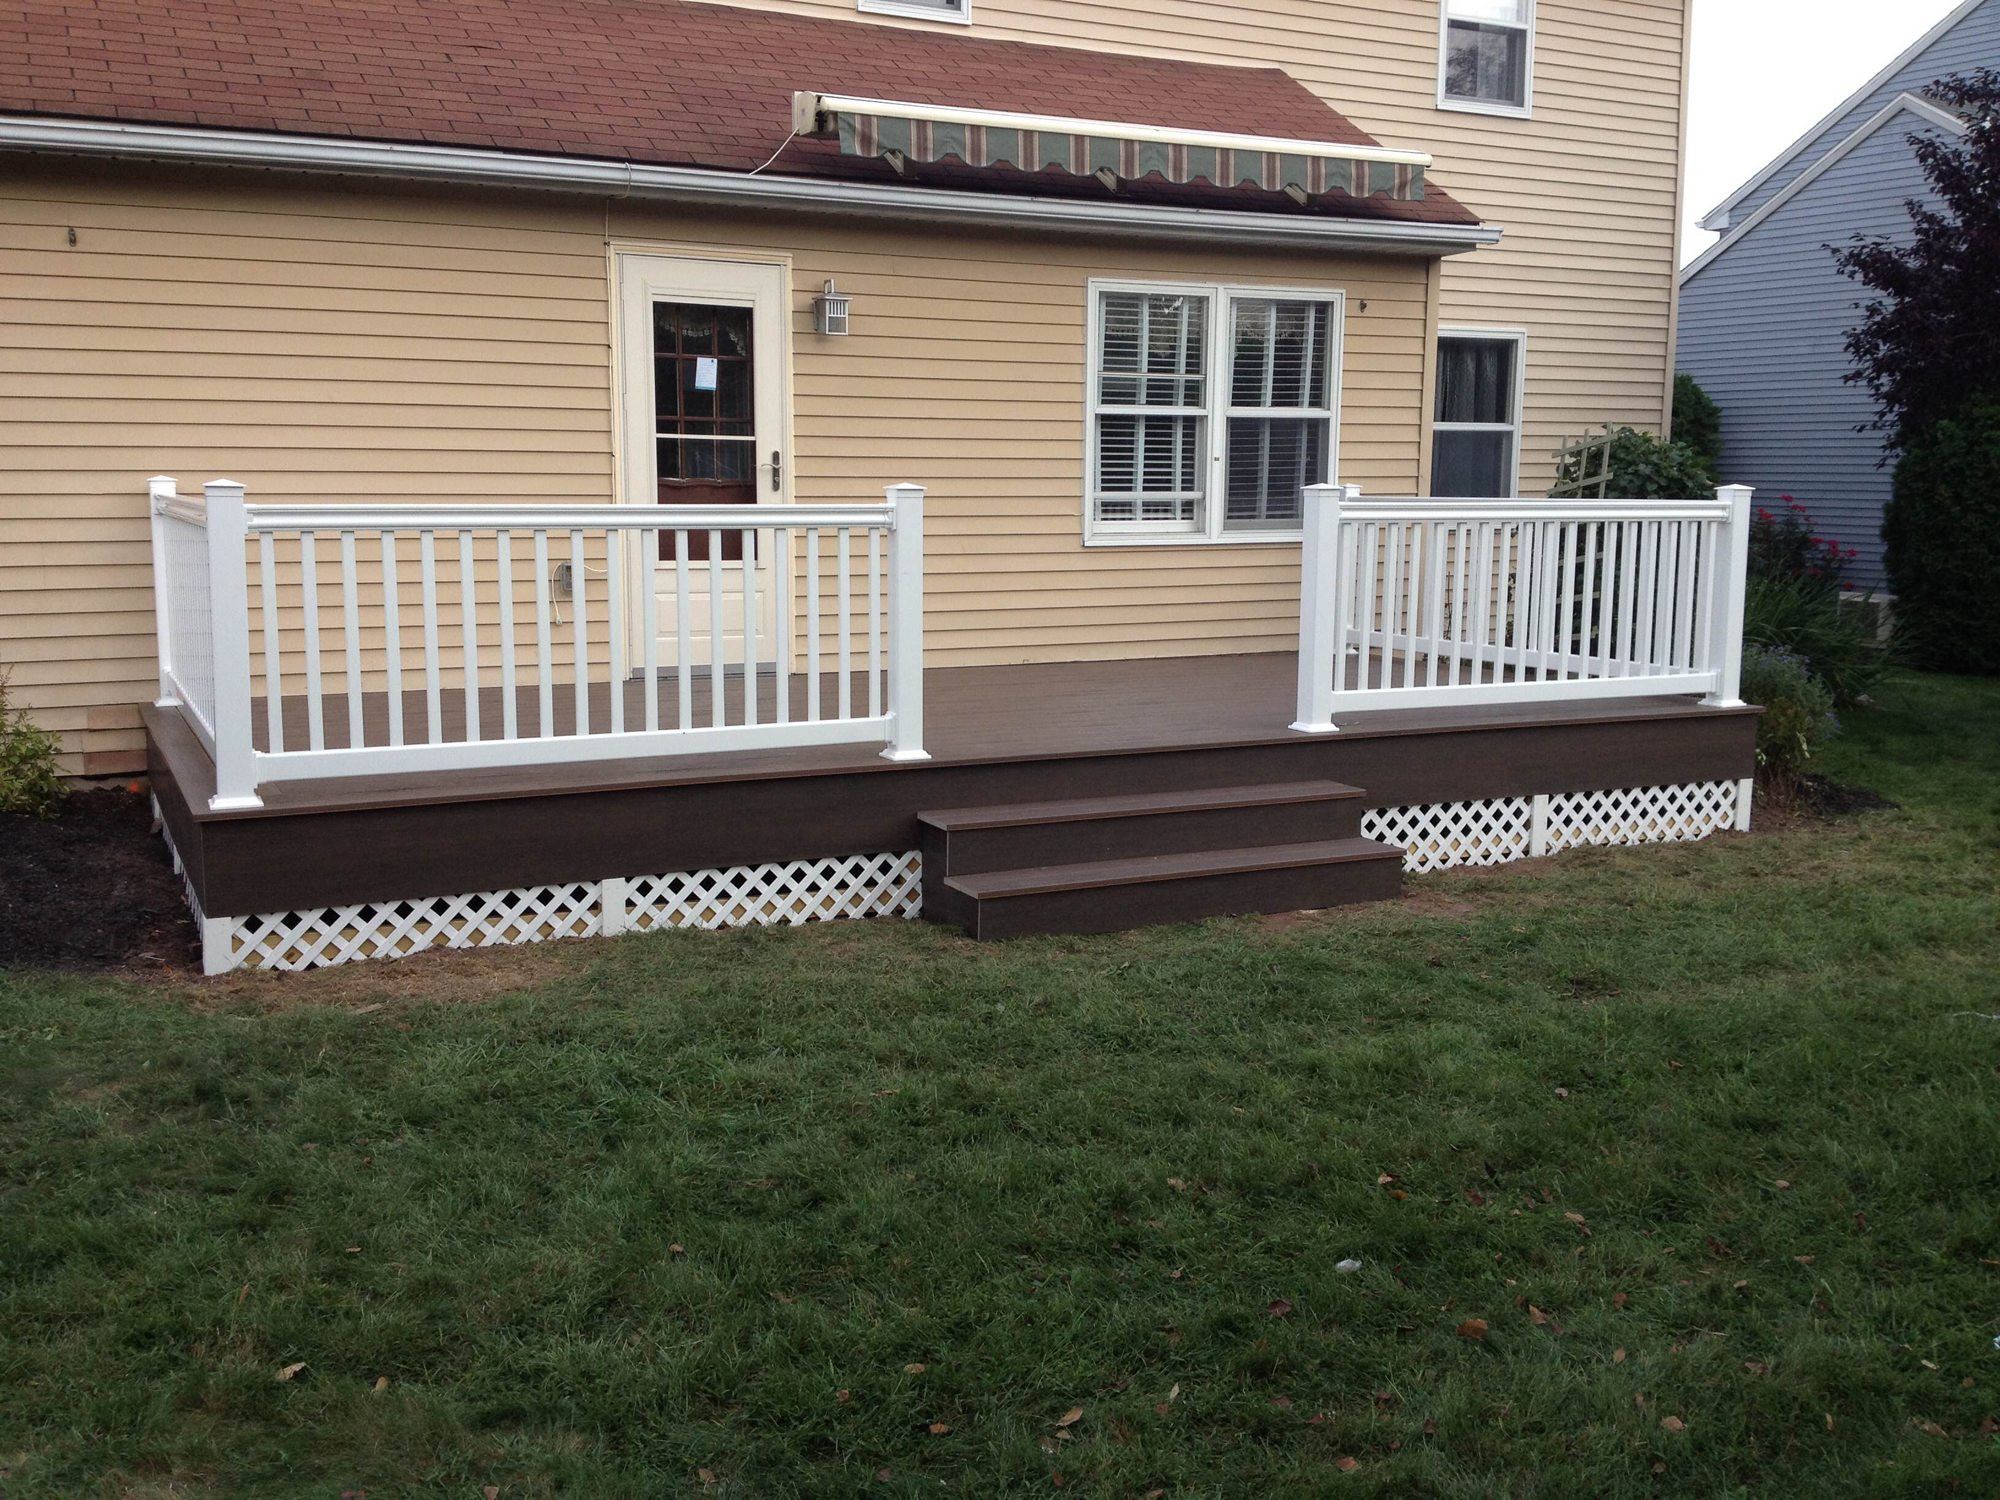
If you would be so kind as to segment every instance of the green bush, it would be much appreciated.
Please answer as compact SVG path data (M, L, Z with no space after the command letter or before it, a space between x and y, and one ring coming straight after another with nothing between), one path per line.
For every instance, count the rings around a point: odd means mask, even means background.
M1760 775L1779 795L1789 795L1817 751L1840 730L1831 690L1814 674L1802 657L1781 648L1746 647L1742 670L1742 693L1746 700L1764 706L1757 733L1756 755Z
M14 710L8 702L4 677L0 679L0 813L25 814L38 817L52 817L59 809L65 794L56 767L57 737L33 725L22 711Z
M1864 704L1874 692L1892 661L1878 639L1873 621L1859 604L1842 604L1842 588L1831 579L1752 575L1745 588L1745 645L1782 651L1798 658L1827 687L1836 705L1844 709Z
M1705 464L1712 484L1721 483L1722 461L1722 411L1691 374L1682 371L1675 378L1671 426L1674 441L1693 450Z
M1715 484L1703 459L1693 448L1629 427L1612 428L1609 461L1610 475L1604 498L1629 499L1689 499L1709 496ZM1564 459L1560 464L1554 493L1574 493L1571 487L1580 482L1579 463L1596 463L1593 457Z
M1885 565L1893 591L1899 643L1914 664L1930 669L1991 675L2000 673L2000 398L1988 396L1970 403L1955 417L1938 421L1906 443L1884 518Z

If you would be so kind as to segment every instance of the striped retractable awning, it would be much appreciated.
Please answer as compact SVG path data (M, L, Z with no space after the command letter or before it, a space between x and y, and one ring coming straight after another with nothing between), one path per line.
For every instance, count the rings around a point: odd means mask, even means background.
M1309 199L1336 190L1362 199L1380 193L1399 200L1422 201L1428 154L1380 147L1244 136L1097 121L912 105L823 94L800 94L795 99L795 122L801 134L837 137L843 154L931 164L953 157L972 167L1004 166L1032 172L1053 169L1076 175L1130 181L1156 174L1171 183L1205 182L1222 187L1249 185Z

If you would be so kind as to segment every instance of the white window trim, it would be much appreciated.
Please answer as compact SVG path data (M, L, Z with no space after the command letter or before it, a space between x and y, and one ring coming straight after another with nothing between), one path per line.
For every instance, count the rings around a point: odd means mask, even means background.
M1523 101L1519 106L1494 101L1467 99L1449 95L1446 89L1452 0L1440 0L1436 99L1438 109L1508 118L1526 119L1532 116L1536 33L1536 0L1527 0L1527 20L1520 28L1525 34ZM1512 23L1481 22L1488 25L1508 25Z
M1472 497L1477 498L1519 498L1524 432L1525 379L1528 337L1526 329L1476 326L1439 326L1435 336L1438 341L1453 339L1511 342L1515 345L1512 403L1513 421L1509 423L1444 422L1435 420L1435 399L1432 406L1431 435L1433 472L1435 467L1434 442L1436 432L1509 432L1512 436L1508 494L1503 497Z
M1344 379L1345 291L1331 288L1097 278L1086 281L1085 442L1082 505L1084 546L1147 546L1270 545L1302 542L1303 528L1227 531L1223 526L1228 418L1253 412L1227 404L1228 304L1232 297L1271 298L1330 303L1327 474L1330 481L1339 475L1339 450ZM1099 522L1095 514L1095 482L1098 469L1098 417L1107 411L1124 412L1133 408L1100 404L1102 324L1098 301L1104 292L1198 295L1212 299L1205 361L1207 400L1204 422L1206 477L1195 523L1149 521ZM1280 408L1255 408L1254 415L1320 415Z
M859 12L925 20L960 25L970 25L970 0L965 0L954 10L920 0L856 0Z

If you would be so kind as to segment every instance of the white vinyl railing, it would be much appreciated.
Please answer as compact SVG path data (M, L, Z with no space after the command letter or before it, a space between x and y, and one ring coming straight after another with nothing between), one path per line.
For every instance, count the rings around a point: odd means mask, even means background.
M163 476L150 482L161 707L177 707L215 760L215 809L261 806L260 786L317 777L572 763L626 757L881 741L889 759L922 760L923 488L893 485L883 505L583 506L247 503L240 483L213 480L197 499Z
M1338 716L1354 710L1690 694L1724 706L1738 703L1750 489L1724 486L1714 498L1681 501L1362 499L1359 488L1324 485L1307 489L1296 730L1332 733Z

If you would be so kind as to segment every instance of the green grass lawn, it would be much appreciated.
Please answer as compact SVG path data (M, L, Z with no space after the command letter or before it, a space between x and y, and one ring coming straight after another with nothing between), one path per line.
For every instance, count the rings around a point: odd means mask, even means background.
M1420 878L1406 903L1312 917L981 947L914 923L651 937L182 988L0 972L0 1496L676 1495L1914 1495L2000 1492L2000 683L1931 678L1898 681L1823 767L1902 801L1903 810L1666 850L1587 852L1504 872Z

